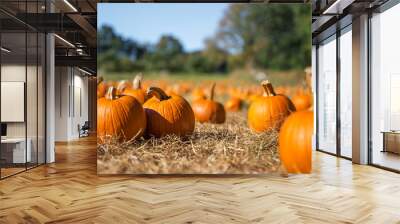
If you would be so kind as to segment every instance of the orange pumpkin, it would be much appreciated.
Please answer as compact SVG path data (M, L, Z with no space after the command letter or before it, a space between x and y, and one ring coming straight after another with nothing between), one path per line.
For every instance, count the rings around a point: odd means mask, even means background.
M226 122L225 121L226 113L224 107L221 103L214 101L215 82L214 84L213 82L210 93L210 99L201 99L194 101L192 106L196 120L202 123L205 122L217 123L217 124Z
M279 150L280 156L282 163L286 169L290 173L310 173L312 168L312 146L313 124L313 111L299 111L292 114L286 119L281 128L279 135Z
M229 111L236 112L240 110L241 108L242 102L239 98L235 97L231 97L226 103L225 101L225 106L224 104L226 110Z
M251 104L252 102L262 97L262 95L257 94L253 94L251 95L250 95L247 101L247 103Z
M146 116L141 104L134 98L130 96L117 96L115 87L110 87L104 98L97 99L97 134L100 138L101 142L106 137L116 137L122 140L130 140L133 138L139 138L145 133L146 123Z
M204 92L201 88L197 88L193 90L192 93L192 102L196 101L200 99L204 99L206 98Z
M139 75L136 75L134 81L133 79L133 83L132 88L124 88L122 92L123 95L128 95L134 97L143 105L146 100L146 94L144 90L143 90L141 86L142 78L143 77L140 73Z
M101 75L97 80L97 98L100 98L104 96L107 90L107 86L104 82L103 76L102 78Z
M157 87L150 87L147 92L148 99L143 106L145 110L147 118L147 135L151 136L160 137L170 134L174 134L180 136L188 135L194 132L195 120L193 111L189 103L182 97L178 95L173 95L169 96L161 89Z
M298 92L292 99L293 104L294 104L297 111L309 109L311 107L312 103L312 98L309 94L302 92Z
M267 80L261 83L264 90L264 94L253 101L250 106L248 110L248 124L251 129L256 132L263 132L272 129L279 128L284 120L292 112L296 110L293 104L286 96L275 93L272 84Z

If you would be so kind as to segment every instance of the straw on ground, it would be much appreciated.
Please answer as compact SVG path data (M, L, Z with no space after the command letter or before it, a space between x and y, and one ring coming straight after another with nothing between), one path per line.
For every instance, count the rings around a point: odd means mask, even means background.
M238 114L233 113L228 114L227 121L221 125L196 123L196 127L194 133L190 136L183 138L175 136L167 136L160 138L143 139L120 143L112 139L98 145L98 173L101 174L255 174L275 172L279 170L280 162L277 147L278 132L275 130L260 134L256 134L247 128L245 115L241 113Z

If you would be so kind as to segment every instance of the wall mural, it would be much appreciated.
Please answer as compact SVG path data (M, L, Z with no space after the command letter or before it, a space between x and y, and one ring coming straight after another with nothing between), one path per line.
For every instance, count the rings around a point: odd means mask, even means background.
M97 102L98 174L259 174L280 172L285 173L310 173L313 126L313 107L310 78L311 50L311 10L309 4L298 4L292 5L278 4L120 4L100 3L98 7L98 73Z

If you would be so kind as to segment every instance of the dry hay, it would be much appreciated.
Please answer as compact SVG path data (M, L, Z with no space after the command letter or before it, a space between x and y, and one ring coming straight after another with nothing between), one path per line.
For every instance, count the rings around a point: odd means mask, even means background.
M97 168L99 174L259 174L269 173L277 171L280 164L279 156L277 150L277 140L278 134L276 130L272 130L266 133L260 134L255 134L248 129L244 114L240 113L228 113L227 121L223 124L204 124L196 123L196 127L193 135L183 138L175 136L167 136L160 138L141 139L139 140L120 143L114 140L108 140L106 143L98 145L98 164Z

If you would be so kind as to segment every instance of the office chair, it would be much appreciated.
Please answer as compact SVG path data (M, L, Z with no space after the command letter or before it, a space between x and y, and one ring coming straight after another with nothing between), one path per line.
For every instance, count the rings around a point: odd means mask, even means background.
M85 121L85 122L80 128L80 125L78 124L79 138L84 137L90 136L89 135L90 125L89 121Z

